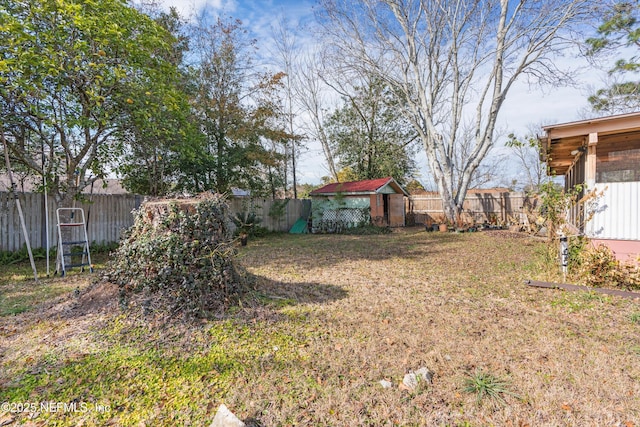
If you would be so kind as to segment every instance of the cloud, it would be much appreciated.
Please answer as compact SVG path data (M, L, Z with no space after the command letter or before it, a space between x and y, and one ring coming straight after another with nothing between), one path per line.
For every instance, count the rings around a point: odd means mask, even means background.
M585 87L589 85L601 86L602 71L596 69L584 59L570 55L556 58L560 69L576 69L580 71L576 84L553 88L549 87L530 86L521 78L512 87L504 103L498 119L496 142L497 151L502 152L501 148L508 133L513 132L520 136L527 135L532 125L536 126L567 122L580 119L588 105ZM188 18L197 13L215 17L224 14L240 19L258 42L261 59L266 63L273 63L270 59L275 51L272 36L272 27L278 24L279 16L285 16L292 28L301 28L296 36L298 43L310 46L317 42L316 36L306 24L313 22L313 2L309 0L159 0L166 9L174 5L183 17ZM308 149L300 156L298 173L301 182L319 183L322 176L329 175L319 143L307 141ZM417 162L423 177L427 176L424 150L419 150Z
M183 17L187 18L204 10L209 10L217 12L231 12L235 11L237 6L235 0L160 0L160 4L162 5L163 9L168 10L170 7L174 7Z

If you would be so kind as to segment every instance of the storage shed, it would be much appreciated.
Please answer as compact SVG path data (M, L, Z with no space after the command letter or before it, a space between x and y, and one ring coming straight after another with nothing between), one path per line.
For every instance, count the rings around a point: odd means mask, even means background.
M340 183L331 183L309 193L312 199L312 232L338 232L343 229L370 223L380 226L400 227L405 225L405 208L404 197L409 194L391 177L384 178Z
M570 221L596 244L604 244L610 248L619 260L635 260L640 254L640 112L554 125L542 127L547 135L541 138L543 159L555 174L564 174L566 189L580 184L586 186L587 191L594 190L598 193L602 192L602 196L590 201L587 206L578 206L570 212Z

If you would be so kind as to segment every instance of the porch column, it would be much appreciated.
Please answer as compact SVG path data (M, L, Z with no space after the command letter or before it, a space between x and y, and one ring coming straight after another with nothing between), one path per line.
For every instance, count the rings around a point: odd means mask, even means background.
M589 190L591 190L595 187L596 179L596 148L598 141L598 133L590 133L589 135L586 164L585 177L585 182Z

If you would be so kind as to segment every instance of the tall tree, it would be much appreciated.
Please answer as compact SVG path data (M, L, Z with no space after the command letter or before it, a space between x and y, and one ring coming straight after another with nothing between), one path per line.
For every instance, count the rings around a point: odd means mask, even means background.
M493 145L496 122L506 96L516 80L524 74L533 79L551 81L566 77L552 62L553 55L567 45L566 31L574 24L582 24L590 10L586 6L594 0L571 0L560 2L554 0L322 0L323 12L319 17L333 43L333 63L341 62L343 66L376 74L401 95L400 110L418 133L426 154L428 165L443 201L445 215L454 220L462 210L464 199L474 174ZM463 125L467 120L473 123L473 146L456 176L453 161L463 135Z
M83 1L79 0L36 0L25 2L0 0L0 100L2 127L8 141L11 155L39 175L47 175L53 192L62 206L68 206L91 181L104 176L109 166L123 150L122 142L115 137L130 105L135 104L138 110L147 108L133 88L146 87L161 75L166 80L175 73L175 67L164 59L173 42L171 35L148 17L131 8L122 0ZM45 163L33 153L41 153L50 160ZM163 106L170 110L174 105L162 99ZM158 89L155 95L164 98Z
M515 134L509 134L506 146L511 148L519 164L519 175L523 176L524 190L531 192L537 192L548 178L546 165L540 160L540 142L534 131L524 137L520 137Z
M318 52L311 52L306 55L301 62L301 65L298 71L298 84L296 88L296 93L302 112L310 119L304 129L308 137L316 141L321 145L329 173L334 180L338 181L338 171L325 127L326 116L329 109L328 88L321 77L322 61Z
M285 188L286 193L288 162L290 159L291 165L292 190L294 199L298 199L297 188L298 183L297 176L297 167L301 135L297 135L297 128L295 124L295 119L299 112L298 103L296 99L296 88L298 83L296 79L296 75L298 71L299 65L297 61L297 56L300 52L299 46L297 45L296 38L289 28L289 22L285 19L281 18L273 29L274 37L276 62L284 74L282 84L284 94L282 119L284 120L284 127L290 136L289 140L285 141L285 166L283 170L284 174Z
M234 186L252 190L254 194L269 191L270 182L269 168L276 165L278 157L264 140L279 141L286 138L286 132L273 123L280 110L273 91L280 83L283 74L259 73L254 64L255 56L255 40L251 39L239 20L227 21L220 18L211 26L202 18L192 32L193 56L192 78L195 86L195 96L192 103L204 137L204 144L196 156L192 169L184 172L183 184L186 188L196 191L212 189L222 193L227 192Z
M633 80L630 76L640 72L640 3L623 1L615 3L604 15L603 22L598 28L597 32L598 36L586 40L589 46L588 55L593 58L599 58L604 54L618 54L622 48L630 48L634 54L628 59L618 59L614 67L609 70L609 77L614 80L607 87L598 90L588 98L594 111L609 114L621 113L635 111L640 107L640 80Z
M189 161L195 148L202 138L192 118L187 96L190 87L183 60L189 48L189 41L185 31L185 23L173 7L167 12L160 11L157 5L147 4L144 11L173 36L172 47L164 52L164 59L172 64L178 71L177 75L156 75L152 81L147 81L130 88L134 102L125 106L127 113L119 125L118 138L125 143L125 151L116 169L121 176L124 187L133 193L157 196L162 196L173 190L179 175L178 170Z
M341 85L339 90L342 94L343 106L333 112L327 121L327 135L338 160L338 164L342 169L349 168L356 180L392 176L402 183L406 182L412 175L415 169L413 144L416 140L415 132L407 121L397 115L397 100L387 84L375 76L365 76L360 85L356 85L348 90Z

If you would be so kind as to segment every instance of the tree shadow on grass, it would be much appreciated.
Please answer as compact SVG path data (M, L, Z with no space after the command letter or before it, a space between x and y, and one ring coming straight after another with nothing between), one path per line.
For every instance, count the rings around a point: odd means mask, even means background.
M123 314L136 318L157 320L161 318L168 322L176 321L189 323L193 322L200 323L202 318L186 318L175 312L170 314L163 312L162 297L158 296L156 302L153 295L138 296L134 294L126 308L119 305L120 295L118 286L112 283L101 281L90 285L84 289L62 295L54 300L37 306L21 314L26 323L50 319L67 320L75 320ZM207 318L212 321L240 317L245 320L253 314L257 317L278 317L277 312L281 307L302 304L324 304L345 298L348 294L346 290L338 286L312 282L282 282L253 274L239 267L242 283L240 296L223 309ZM149 311L149 306L154 308Z
M423 227L415 227L409 230L395 231L390 234L376 235L347 235L329 234L285 235L254 241L245 249L241 249L242 264L253 266L271 266L276 269L280 266L291 265L305 269L328 268L345 268L341 265L346 261L383 261L400 258L404 260L414 260L421 263L428 258L448 257L456 253L468 237L462 234L455 233L425 232Z
M250 292L256 295L265 297L276 300L285 300L289 302L285 305L306 304L323 304L338 300L345 298L348 294L346 290L338 286L313 282L287 282L272 280L262 276L250 274L249 278L251 285Z

